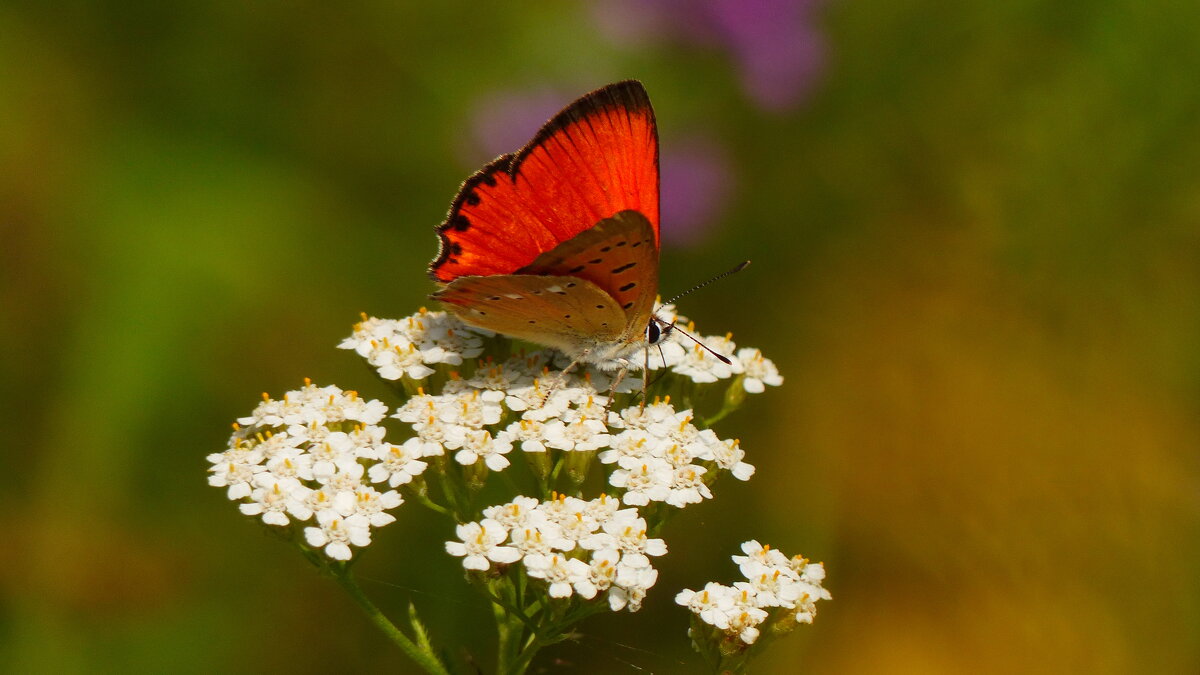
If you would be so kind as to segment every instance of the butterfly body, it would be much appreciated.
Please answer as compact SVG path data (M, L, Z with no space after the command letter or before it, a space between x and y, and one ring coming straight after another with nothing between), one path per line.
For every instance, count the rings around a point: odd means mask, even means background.
M549 121L524 149L497 159L463 183L445 222L439 228L441 250L429 269L432 277L444 285L432 295L465 323L558 349L574 360L606 365L628 358L644 345L657 292L659 247L657 131L648 98L639 82L616 83L580 98Z

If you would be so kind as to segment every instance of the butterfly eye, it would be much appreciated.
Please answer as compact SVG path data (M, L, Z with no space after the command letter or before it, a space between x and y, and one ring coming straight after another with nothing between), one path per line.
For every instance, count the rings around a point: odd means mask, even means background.
M647 340L648 344L653 345L659 341L662 335L660 330L656 322L653 320L648 324L647 331Z

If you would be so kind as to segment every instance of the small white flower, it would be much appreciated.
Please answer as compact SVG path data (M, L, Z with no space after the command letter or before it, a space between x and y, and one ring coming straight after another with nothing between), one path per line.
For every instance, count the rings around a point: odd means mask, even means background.
M508 503L488 507L483 510L483 515L488 519L494 520L510 530L517 528L532 527L537 527L542 523L547 522L545 515L537 509L539 502L535 499L530 497L518 496Z
M599 461L604 464L610 464L615 463L626 457L637 459L653 456L658 449L663 444L664 439L659 438L642 429L627 429L611 437L610 449L601 452L598 456Z
M576 398L581 390L562 386L552 378L548 380L542 379L535 380L532 386L511 390L505 400L508 407L515 411L520 411L523 419L545 421L564 415L569 408L571 401Z
M512 446L511 442L503 438L495 438L487 430L468 431L462 444L462 449L455 454L455 461L464 465L471 465L482 459L490 470L500 471L509 466L510 462L504 455L511 451Z
M715 462L719 468L729 470L736 479L743 481L747 480L755 473L755 467L743 461L746 452L740 448L740 440L733 440L719 440L714 443L708 443L704 452L699 458Z
M560 544L560 550L567 551L572 549L577 542L591 535L600 527L600 523L590 516L581 511L570 517L558 522L563 544Z
M544 429L545 443L547 447L568 451L591 451L608 445L610 440L606 425L598 419L581 417L576 421L567 424L560 420L556 420L546 423Z
M228 448L222 452L209 454L206 458L213 466L230 463L255 465L261 463L263 459L263 454L258 446L262 444L253 443L243 436L245 429L239 427L230 440Z
M546 580L550 584L549 595L553 598L566 598L571 596L573 590L583 597L589 599L595 596L597 588L590 580L591 566L580 560L553 555L548 558L531 562L527 559L525 565L529 576Z
M426 365L426 355L413 344L407 341L399 341L395 343L386 340L380 343L376 343L375 348L368 356L368 362L377 369L379 376L384 379L394 381L406 376L411 379L418 380L425 378L434 373L434 369Z
M612 486L626 490L621 498L626 505L643 506L652 501L666 501L670 493L670 488L674 481L674 470L668 462L660 458L648 457L643 459L633 458L622 459L619 464L621 468L612 472L609 477L609 482Z
M713 495L708 487L703 481L702 475L707 471L703 466L695 465L689 465L678 468L674 471L672 484L665 502L678 508L682 508L689 504L699 503L705 499L711 499Z
M325 511L332 511L336 513L335 504L335 494L326 489L322 488L321 489L311 490L301 498L301 503L300 507L301 511L310 514L314 513L319 514ZM301 517L298 512L293 514L302 520L306 520L309 516Z
M728 378L742 371L741 362L731 359L729 365L716 358L699 344L694 344L680 363L671 368L673 372L689 377L696 383L709 383ZM736 347L728 337L709 336L701 340L710 350L731 358Z
M376 425L388 414L387 406L377 400L365 400L358 396L356 392L346 392L347 398L341 402L342 416L345 421L357 422L367 425Z
M335 494L342 491L355 491L363 486L363 478L366 468L354 458L343 458L333 462L318 462L314 467L313 474L316 481L330 492Z
M312 472L317 481L326 482L322 477L332 474L338 466L356 464L357 460L356 448L348 435L343 432L331 432L322 442L310 444L309 452L313 461Z
M602 549L593 552L589 567L590 567L589 579L593 586L599 591L607 590L615 583L618 570L617 566L622 555L615 549Z
M413 424L414 429L421 440L425 442L426 456L437 456L444 455L446 450L452 450L461 447L471 429L455 424L447 424L431 416L427 421Z
M569 423L574 422L582 418L588 418L602 422L608 418L611 413L608 408L610 401L608 397L596 393L590 385L586 387L573 389L572 407L565 411L561 416L563 420Z
M418 438L410 438L401 446L385 443L375 448L374 458L379 461L368 468L368 478L372 483L387 482L392 488L411 482L414 477L424 472L429 464L419 460L429 449L430 444Z
M418 380L434 372L424 364L444 363L458 366L467 358L474 358L482 352L480 334L486 332L471 328L443 312L430 312L423 309L417 313L401 320L389 320L366 317L354 327L354 334L340 343L339 348L353 349L379 370L381 376L387 379L397 379L405 375Z
M259 441L254 448L266 459L272 459L278 454L294 450L303 443L304 439L290 434L286 431L275 432L267 431L258 433L256 436Z
M540 504L537 509L551 522L562 524L574 518L588 507L588 502L577 498L562 494L556 494L554 498Z
M748 645L754 643L759 636L760 632L757 626L767 619L768 612L756 607L745 607L731 612L730 611L728 632L737 636L742 641Z
M756 540L750 540L742 544L740 548L747 555L743 556L732 556L733 562L738 565L744 576L748 576L747 571L753 575L755 568L745 566L749 563L758 563L770 567L787 567L791 562L788 557L778 550L772 548L768 545L762 545Z
M680 591L675 598L677 604L685 606L692 612L699 616L703 621L723 631L729 628L729 612L734 608L734 597L735 589L715 582L708 582L703 590L698 592L687 589Z
M791 574L785 574L783 569L769 567L756 563L750 563L746 582L738 582L733 585L737 588L749 591L755 599L755 607L793 607L796 601L807 589Z
M620 422L617 426L629 429L638 429L643 430L648 429L653 425L662 422L677 414L668 396L665 400L656 400L644 407L638 406L630 406L620 412Z
M765 389L765 385L780 386L783 380L772 361L763 357L759 349L743 348L737 352L737 360L741 365L744 372L743 387L747 393L762 393Z
M266 473L258 475L274 478L268 481L260 481L260 487L255 488L250 495L252 502L240 504L239 509L243 514L251 516L261 515L264 523L272 525L284 526L291 522L286 514L300 508L297 517L302 520L308 517L301 501L310 490L301 485L299 481L293 478L275 478Z
M679 469L691 466L691 461L697 457L690 451L691 445L683 445L666 441L659 446L660 450L654 455L665 460L678 472Z
M613 611L619 611L623 609L627 609L631 612L636 612L640 610L648 589L639 586L627 587L615 585L609 589L608 596L610 607ZM652 570L656 578L657 573Z
M507 364L498 364L478 368L474 375L464 383L469 386L483 391L483 395L490 401L504 401L510 390L532 382L532 376L521 367L506 367Z
M494 520L486 519L481 521L457 525L456 532L461 542L446 542L446 549L449 554L458 557L464 557L464 569L484 571L490 569L490 562L505 564L516 562L523 556L519 550L513 547L500 545L507 539L508 534L506 529Z
M621 510L622 505L620 499L614 496L601 494L601 496L586 503L583 510L583 514L590 517L598 523L598 525L602 525L618 515Z
M318 527L305 528L305 537L308 544L315 548L323 548L326 555L335 560L349 560L352 556L350 546L365 547L371 543L369 522L366 517L359 515L344 517L332 510L324 510L317 513Z
M312 468L313 464L313 456L299 448L288 448L278 452L267 461L265 465L268 472L278 478L290 478L302 480L313 480Z
M556 552L568 551L574 547L574 542L563 539L557 526L547 522L535 527L512 528L509 533L511 545L520 551L527 567L541 565L545 558Z
M384 443L385 430L382 426L360 424L346 434L352 453L359 458L372 459L377 455L376 449Z
M249 464L245 462L227 461L210 467L209 485L216 487L227 487L227 497L231 500L238 500L250 496L256 474L266 471L264 466L257 464Z
M384 511L396 508L403 503L403 499L397 491L392 490L382 494L373 487L363 486L353 492L347 491L339 492L335 498L335 510L346 516L360 515L366 518L372 527L381 527L395 521L395 517Z
M479 390L470 390L459 395L451 397L438 408L438 417L444 423L479 429L485 426L498 423L504 411L498 402L486 399Z
M439 407L446 398L427 394L420 393L413 396L394 412L392 417L404 422L411 424L427 421L431 417L437 417Z
M592 535L579 542L582 547L589 550L618 549L626 558L630 554L640 554L650 556L661 556L667 552L665 541L661 539L648 539L645 519L631 515L625 517L617 516L604 523L602 527L603 531Z
M522 451L532 453L541 453L547 451L544 433L544 423L540 421L527 419L522 419L512 423L505 429L497 434L497 438L503 438L513 443L519 442Z

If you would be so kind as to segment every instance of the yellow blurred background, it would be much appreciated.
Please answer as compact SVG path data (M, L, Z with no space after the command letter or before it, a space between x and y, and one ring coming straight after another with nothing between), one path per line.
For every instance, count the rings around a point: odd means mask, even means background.
M512 150L561 104L610 80L641 78L655 101L663 144L664 294L680 290L746 257L752 268L683 302L702 330L762 348L788 379L728 420L721 433L740 438L759 474L747 484L720 484L715 501L686 510L665 533L672 552L642 613L599 617L540 662L547 672L697 672L674 591L737 574L727 556L750 537L826 562L832 595L812 625L771 648L758 672L881 673L1200 673L1200 49L1200 5L1162 0L969 2L756 0L422 3L14 2L0 3L0 417L6 429L0 662L13 672L242 672L413 671L329 583L205 484L206 454L224 446L231 420L250 411L262 390L278 394L308 378L386 396L355 355L334 348L361 312L399 318L423 303L438 224L460 180L497 152ZM414 600L449 649L487 651L491 628L429 517L414 506L378 536L358 567L368 592L392 613Z

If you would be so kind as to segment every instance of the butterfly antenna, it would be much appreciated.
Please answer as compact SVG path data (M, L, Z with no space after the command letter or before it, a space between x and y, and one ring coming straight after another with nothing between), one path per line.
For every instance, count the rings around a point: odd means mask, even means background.
M662 303L663 304L671 304L691 293L707 286L717 281L732 275L743 270L750 264L751 260L745 260L733 268L727 271L705 281L681 293Z
M675 323L666 324L670 330L677 331L694 342L715 357L727 365L731 365L731 360L727 357L715 351L707 345L697 338L681 328ZM738 271L736 269L732 271Z

